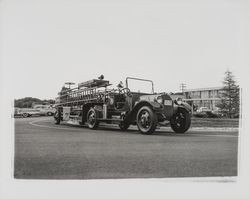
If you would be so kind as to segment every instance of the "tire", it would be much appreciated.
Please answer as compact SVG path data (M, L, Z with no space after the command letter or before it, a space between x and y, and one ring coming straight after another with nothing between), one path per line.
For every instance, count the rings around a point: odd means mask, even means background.
M185 133L190 127L191 123L191 119L190 115L188 111L182 108L180 109L178 109L177 113L173 115L173 116L171 120L171 127L175 133Z
M96 112L94 108L90 108L90 109L87 114L87 122L88 126L90 129L94 129L98 128L99 124L99 121L97 120L97 116Z
M149 135L154 133L157 125L157 117L156 115L151 108L147 106L142 106L144 107L140 108L137 114L136 121L138 128L142 134L146 134Z
M56 111L54 115L54 123L57 125L59 125L61 120L60 117L61 119L61 112L60 111Z
M121 119L124 120L120 122L119 126L121 130L127 130L129 128L130 124L126 122L124 122L125 116L126 115L121 115Z
M123 130L127 130L129 128L130 124L122 122L119 124L120 129Z
M23 112L22 117L25 118L29 117L29 114L28 113L24 113Z

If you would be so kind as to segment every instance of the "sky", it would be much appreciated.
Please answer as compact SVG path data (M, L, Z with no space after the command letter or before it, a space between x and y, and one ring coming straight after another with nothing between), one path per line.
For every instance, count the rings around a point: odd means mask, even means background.
M226 70L232 71L239 85L244 84L243 79L249 71L250 66L249 57L249 11L249 1L240 0L220 1L175 1L169 0L123 1L79 0L65 1L49 0L38 1L25 0L21 1L2 1L0 10L1 27L0 31L1 43L0 47L1 63L0 68L1 88L10 89L14 98L35 97L42 99L53 99L66 81L78 83L96 78L103 74L105 78L115 85L129 76L153 80L156 92L175 92L180 91L180 83L186 83L186 89L222 86L222 81Z
M66 198L74 192L74 196L82 196L84 188L89 196L99 190L103 197L108 189L110 198L115 198L118 192L113 192L114 188L124 190L128 193L140 195L146 192L145 199L167 192L171 198L183 198L184 194L196 199L202 196L206 198L219 197L226 194L227 198L245 197L249 195L249 166L249 119L250 51L250 4L250 0L114 0L0 0L0 139L2 152L0 156L4 163L0 165L0 175L4 181L2 194L7 195L20 193L31 198L38 193L45 193ZM188 89L207 87L220 86L225 73L228 69L232 71L240 85L245 89L243 93L242 124L240 128L239 146L240 178L234 183L219 186L213 183L202 184L202 186L185 183L181 185L167 184L170 188L166 190L166 184L159 182L150 183L143 181L136 183L131 181L99 184L94 182L88 183L66 182L43 182L42 184L30 182L27 189L22 182L15 182L9 175L12 171L14 136L14 119L7 116L12 112L13 98L20 98L29 96L44 99L55 98L63 83L69 81L77 83L95 78L102 74L115 85L128 76L150 79L154 81L155 90L162 92L177 92L181 83L185 83Z

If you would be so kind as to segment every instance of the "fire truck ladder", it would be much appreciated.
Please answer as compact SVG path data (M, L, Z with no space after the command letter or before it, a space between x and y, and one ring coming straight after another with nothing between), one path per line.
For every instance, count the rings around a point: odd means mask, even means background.
M63 106L79 106L85 104L85 103L96 102L101 99L97 97L101 95L99 94L103 94L106 92L104 91L96 90L100 87L93 87L91 88L87 88L81 89L75 88L60 92L59 95L59 103L56 105Z
M107 91L107 86L111 85L108 80L103 80L103 76L102 78L89 80L78 84L78 87L72 89L68 88L58 93L59 97L55 100L57 101L56 105L59 106L80 106L86 103L97 102L102 102L103 98L99 96L104 96ZM100 88L105 88L105 90L100 90Z

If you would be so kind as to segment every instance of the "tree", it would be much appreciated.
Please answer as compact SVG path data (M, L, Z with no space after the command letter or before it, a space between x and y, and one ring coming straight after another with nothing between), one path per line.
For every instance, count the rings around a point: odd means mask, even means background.
M55 101L51 99L47 100L41 100L37 98L28 97L24 97L26 98L16 99L15 98L14 103L15 107L22 108L30 108L33 106L31 105L38 104L54 104L55 102Z
M223 89L221 93L221 101L219 105L218 106L227 116L231 118L236 116L239 115L239 87L237 84L231 71L227 70L225 73L225 75L223 83Z

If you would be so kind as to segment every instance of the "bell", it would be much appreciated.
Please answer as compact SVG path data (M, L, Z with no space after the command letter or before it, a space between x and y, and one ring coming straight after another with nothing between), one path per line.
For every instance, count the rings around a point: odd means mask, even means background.
M98 77L98 79L103 80L104 79L104 75L102 75Z

